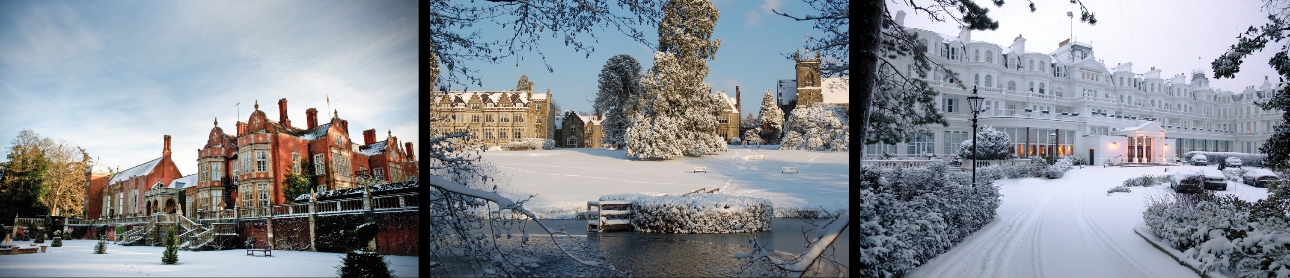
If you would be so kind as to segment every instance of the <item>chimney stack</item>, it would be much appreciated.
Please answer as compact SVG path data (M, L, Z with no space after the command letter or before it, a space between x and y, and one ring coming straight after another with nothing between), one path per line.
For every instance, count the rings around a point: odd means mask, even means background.
M375 141L375 131L374 129L364 130L363 133L364 145L369 145L374 143Z
M405 144L405 148L407 156L409 161L415 161L416 159L412 142L406 142Z
M239 137L246 133L247 124L248 123L240 121L236 123L237 135Z
M741 93L739 87L740 86L736 86L736 113L741 113L742 106L741 105Z
M280 121L284 126L289 127L291 126L288 118L287 109L287 101L285 98L281 98L278 103L279 107L279 115Z
M169 135L164 135L164 142L163 157L169 157L171 154L171 136Z
M317 110L314 108L310 108L306 110L307 118L307 129L312 129L316 127L317 127Z
M347 120L340 120L340 124L342 129L342 131L347 137L350 133L348 131L348 127Z

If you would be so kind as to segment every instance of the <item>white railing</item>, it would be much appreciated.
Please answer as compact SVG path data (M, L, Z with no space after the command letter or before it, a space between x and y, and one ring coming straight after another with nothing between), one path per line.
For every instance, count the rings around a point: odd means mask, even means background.
M943 162L943 160L936 159L932 160L866 160L862 161L862 166L868 168L925 168L930 164L934 162Z

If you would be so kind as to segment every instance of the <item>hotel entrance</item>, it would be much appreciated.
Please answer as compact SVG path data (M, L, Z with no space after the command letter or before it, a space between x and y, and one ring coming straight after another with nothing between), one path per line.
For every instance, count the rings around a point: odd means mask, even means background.
M1126 157L1126 161L1130 163L1147 163L1152 162L1152 158L1154 157L1152 147L1154 142L1154 138L1143 136L1136 136L1132 137L1127 137L1128 145Z

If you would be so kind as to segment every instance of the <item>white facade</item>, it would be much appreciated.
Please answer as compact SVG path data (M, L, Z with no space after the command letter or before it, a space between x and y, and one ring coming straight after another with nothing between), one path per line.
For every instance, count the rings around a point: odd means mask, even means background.
M955 154L960 143L971 138L971 114L966 105L974 85L984 100L979 126L992 126L1009 134L1015 146L1012 151L1020 156L1080 155L1098 164L1117 159L1124 162L1151 162L1167 161L1188 151L1196 150L1256 153L1259 146L1271 136L1273 127L1280 123L1281 111L1264 111L1252 103L1257 100L1267 101L1276 87L1267 80L1257 88L1250 86L1237 93L1210 87L1204 73L1196 72L1189 76L1178 74L1166 79L1160 78L1161 70L1153 68L1145 73L1132 72L1132 63L1122 63L1111 69L1095 58L1092 45L1080 42L1061 42L1056 50L1049 53L1027 52L1025 38L1019 35L1007 48L988 42L971 41L970 30L953 37L915 28L906 29L917 34L933 60L959 73L959 80L969 89L963 90L949 83L949 77L931 71L925 78L940 94L936 101L950 123L948 127L933 125L922 128L910 142L893 145L869 145L864 149L866 158L878 157L885 152L903 157L931 153L943 158ZM1165 132L1159 136L1134 135L1124 132L1142 127L1148 122L1154 122ZM908 61L899 61L897 66L909 76L917 75ZM1130 146L1153 149L1135 149L1140 161L1130 158ZM1129 138L1162 137L1151 140L1152 146Z

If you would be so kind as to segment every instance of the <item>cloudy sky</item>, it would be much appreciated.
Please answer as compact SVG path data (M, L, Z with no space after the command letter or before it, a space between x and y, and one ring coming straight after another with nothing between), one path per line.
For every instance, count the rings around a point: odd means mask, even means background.
M287 97L289 117L295 126L306 126L306 108L328 109L326 97L330 96L330 107L350 123L350 137L361 138L361 131L375 127L381 135L390 130L403 141L417 144L418 34L416 3L411 1L319 1L0 1L0 135L6 154L11 143L21 129L32 129L40 135L74 142L109 166L125 169L161 156L163 135L172 135L173 158L183 175L196 173L196 155L217 118L224 131L235 132L235 121L246 121L256 100L271 119L278 120L277 100Z
M713 37L723 40L715 59L708 61L711 71L706 80L715 91L726 91L731 97L735 97L735 86L740 86L744 114L756 114L765 91L774 89L778 79L794 79L794 63L781 56L803 46L805 36L819 37L822 33L813 29L811 22L799 22L771 13L772 9L798 16L811 12L810 6L797 0L713 0L720 13ZM537 91L544 92L549 89L562 109L578 111L591 111L598 84L598 75L607 60L614 55L627 54L636 59L646 71L653 65L653 51L611 28L596 31L595 51L588 57L585 52L575 52L573 47L566 47L562 38L547 38L541 41L541 50L554 71L549 73L536 51L523 53L524 60L509 58L492 65L484 63L472 63L467 66L479 71L483 79L483 86L470 86L468 90L502 90L515 88L521 75L527 75ZM498 39L511 37L510 29L489 23L475 26L487 36ZM648 41L657 43L657 30L644 31ZM452 89L461 89L463 85L453 85ZM479 5L491 5L480 1L475 1Z
M987 1L976 1L990 9L989 15L999 21L999 29L992 31L972 32L972 40L990 42L1007 48L1019 34L1027 40L1027 51L1049 53L1057 49L1058 43L1073 35L1076 41L1091 43L1096 56L1107 66L1114 68L1118 63L1133 62L1133 72L1142 74L1154 67L1161 70L1161 77L1167 79L1181 73L1190 77L1193 70L1203 70L1213 87L1240 93L1248 85L1261 85L1267 75L1275 85L1278 75L1267 63L1274 51L1263 51L1247 57L1235 79L1213 79L1210 63L1237 42L1236 36L1251 26L1260 26L1267 22L1266 12L1262 11L1262 1L1251 0L1203 1L1135 0L1131 1L1083 1L1088 9L1096 14L1099 22L1092 26L1079 22L1079 6L1063 1L1035 1L1037 11L1031 13L1025 1L1009 1L1002 7L997 7ZM948 36L957 36L959 23L953 22L934 22L924 13L914 14L907 5L895 3L888 8L906 11L905 26L934 31ZM1270 43L1268 49L1279 50L1280 44ZM1073 21L1065 15L1069 11L1076 13Z

